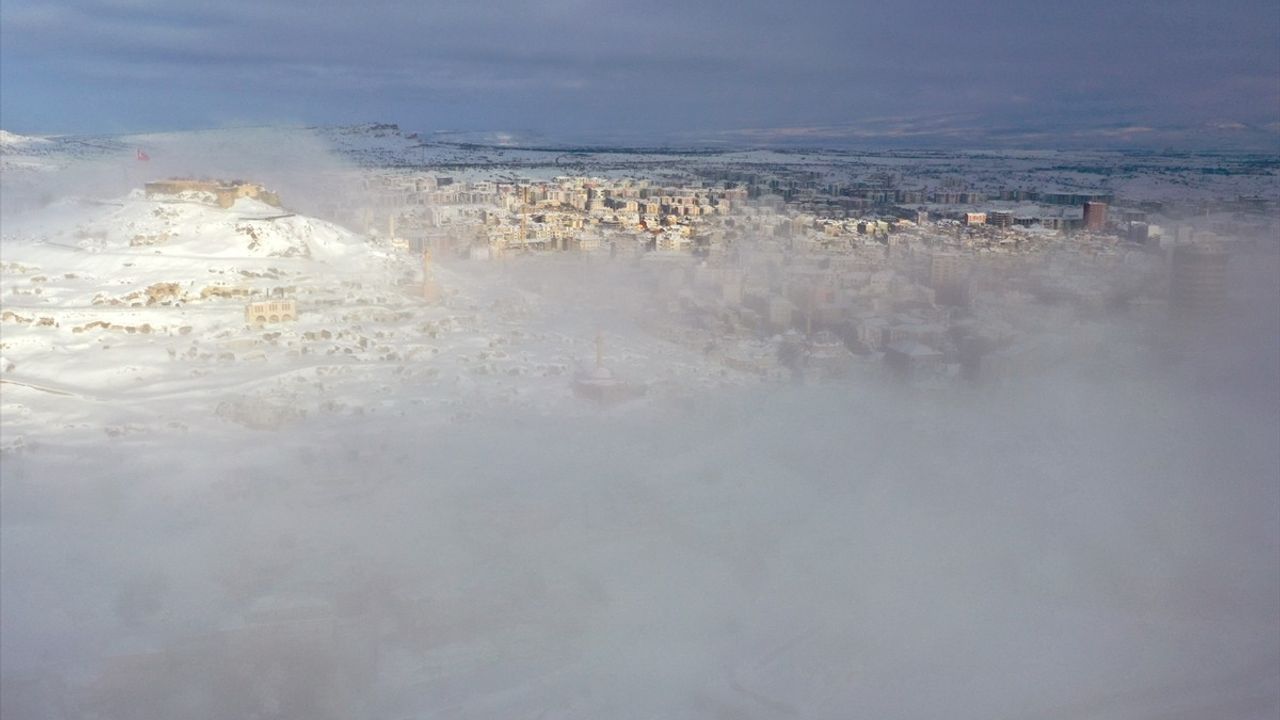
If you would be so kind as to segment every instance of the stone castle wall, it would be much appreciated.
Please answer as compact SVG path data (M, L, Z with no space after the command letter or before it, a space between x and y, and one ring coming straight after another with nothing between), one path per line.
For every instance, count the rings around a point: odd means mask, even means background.
M259 184L239 181L204 180L181 178L147 182L144 187L147 198L155 199L191 192L198 193L207 193L212 196L214 204L222 208L230 208L238 198L245 197L255 199L275 207L282 207L278 195Z

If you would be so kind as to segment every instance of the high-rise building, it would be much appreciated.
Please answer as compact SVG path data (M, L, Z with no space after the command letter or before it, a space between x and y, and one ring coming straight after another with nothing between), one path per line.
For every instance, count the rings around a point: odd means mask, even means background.
M1176 319L1211 319L1222 315L1226 304L1226 274L1228 254L1223 248L1215 244L1188 244L1176 246L1172 252L1170 276L1170 307Z
M1092 231L1100 231L1106 229L1108 204L1098 201L1086 201L1083 207L1083 222L1085 229Z
M929 266L929 284L935 293L935 302L940 305L946 305L968 307L970 290L967 259L959 254L947 253L939 253L931 256Z

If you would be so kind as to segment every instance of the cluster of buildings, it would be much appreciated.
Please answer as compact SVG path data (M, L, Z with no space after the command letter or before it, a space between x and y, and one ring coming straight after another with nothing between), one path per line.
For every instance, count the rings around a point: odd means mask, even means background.
M339 214L404 251L491 259L523 251L598 253L639 259L654 280L649 329L739 368L774 375L837 376L852 362L869 358L902 375L945 374L970 377L1034 366L1045 353L1020 347L1020 339L1034 332L1035 308L1068 307L1085 316L1132 309L1211 316L1225 303L1225 254L1204 247L1174 252L1142 208L1116 208L1105 193L1043 193L1021 189L982 194L953 187L917 191L894 189L892 177L852 187L817 186L813 181L750 176L655 179L580 177L463 181L416 172L384 171L364 176L360 197Z
M699 230L711 219L727 216L747 199L746 189L697 186L662 185L645 180L563 177L545 181L489 180L462 183L447 177L387 173L364 178L361 197L343 206L333 205L329 209L335 218L374 234L384 234L396 245L416 252L426 248L464 252L473 256L496 257L510 251L555 250L597 251L621 246L664 251L693 250Z
M908 230L972 238L977 245L1008 249L1064 234L1088 233L1115 236L1142 244L1162 233L1142 208L1115 210L1111 194L1010 190L988 193L952 188L905 190L892 187L893 177L850 186L820 185L815 178L782 180L754 174L710 173L708 177L683 177L671 182L631 178L559 177L542 180L509 178L466 181L424 173L390 170L364 175L359 192L340 194L341 200L325 207L322 214L371 234L386 236L396 246L417 252L425 248L493 259L511 251L544 250L626 253L652 251L702 254L748 229L784 234L811 231L819 245L868 235L885 236Z
M835 377L854 362L874 363L903 378L982 381L1007 379L1042 371L1081 349L1077 338L1053 337L1060 330L1108 318L1126 318L1141 324L1220 322L1225 317L1227 253L1219 246L1203 242L1176 246L1168 253L1088 234L1068 244L1031 251L984 252L955 241L901 232L888 244L868 236L861 244L838 250L807 245L799 237L741 241L734 252L659 270L654 286L652 330L691 348L701 349L732 367L765 375Z

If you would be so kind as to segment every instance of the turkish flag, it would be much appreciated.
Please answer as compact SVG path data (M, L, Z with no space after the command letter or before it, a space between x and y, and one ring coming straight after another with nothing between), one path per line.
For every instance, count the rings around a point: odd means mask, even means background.
M136 152L136 157L138 161L148 162L150 159L149 155L139 148Z

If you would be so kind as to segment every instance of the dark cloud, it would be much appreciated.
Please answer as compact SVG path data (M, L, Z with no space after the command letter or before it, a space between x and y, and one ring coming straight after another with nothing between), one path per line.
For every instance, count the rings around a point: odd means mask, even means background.
M1280 119L1280 17L1270 2L1087 2L1066 4L909 2L890 5L835 2L792 3L554 2L435 3L229 2L219 4L8 0L0 11L4 125L28 132L163 128L224 123L232 120L330 122L385 118L418 128L526 129L549 133L663 135L668 133L856 123L890 114L922 118L967 112L1046 130L1085 125L1193 125L1224 117L1260 128Z

